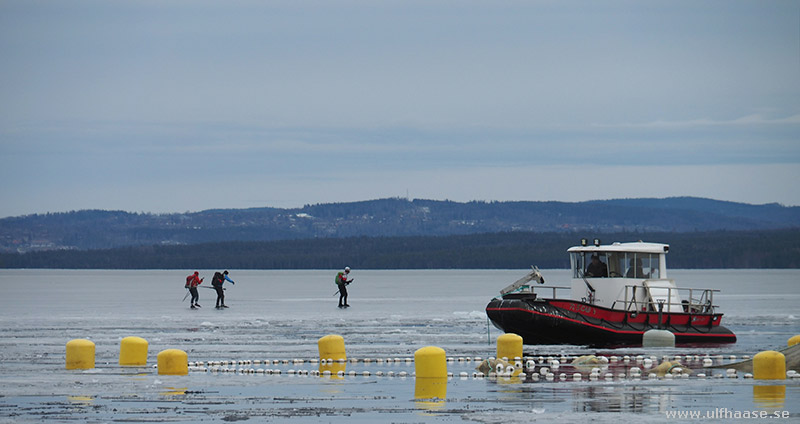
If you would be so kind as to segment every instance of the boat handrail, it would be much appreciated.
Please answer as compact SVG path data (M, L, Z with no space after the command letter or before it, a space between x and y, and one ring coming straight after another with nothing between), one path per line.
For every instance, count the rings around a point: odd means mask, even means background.
M556 293L557 290L571 290L571 287L565 286L556 286L538 285L522 284L512 291L506 293L502 293L501 296L513 293L536 294L536 290L547 289L552 289L552 298L555 299L557 298Z
M666 307L666 311L670 311L670 306L678 306L686 313L713 314L715 309L719 305L714 305L713 300L713 293L721 291L718 289L705 289L677 287L648 287L644 285L626 285L624 288L624 294L623 299L616 300L613 304L622 303L624 311L658 311L659 303ZM649 293L651 289L666 290L667 294L666 299L673 300L673 292L677 295L676 299L681 299L681 293L689 295L679 302L655 301ZM645 290L645 300L636 300L636 289ZM699 297L694 296L699 292Z

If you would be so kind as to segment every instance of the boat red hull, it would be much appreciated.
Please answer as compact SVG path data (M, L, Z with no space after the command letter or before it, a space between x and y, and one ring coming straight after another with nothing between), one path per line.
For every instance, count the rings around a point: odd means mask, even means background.
M659 325L659 314L655 312L640 312L609 309L578 301L551 299L537 299L533 296L516 294L491 301L486 308L487 315L494 325L505 332L519 334L525 344L567 344L601 346L628 345L641 345L644 332L651 329L663 328L675 334L676 344L712 343L717 344L736 342L736 336L728 329L720 325L722 314L663 313Z

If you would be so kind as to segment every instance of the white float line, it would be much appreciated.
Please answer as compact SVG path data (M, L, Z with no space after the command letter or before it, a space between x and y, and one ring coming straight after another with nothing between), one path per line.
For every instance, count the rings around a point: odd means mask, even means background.
M213 363L219 366L242 365L278 365L301 364L307 363L312 364L353 363L386 364L413 363L414 357L388 357L384 358L351 358L344 360L320 359L315 358L309 359L296 358L292 359L233 360L207 361L195 362L201 365L205 365ZM672 356L664 355L660 357L653 355L620 356L614 355L597 355L596 358L607 364L635 364L651 363L656 364L665 361L676 361L688 364L696 363L703 364L718 364L727 359L733 361L737 359L737 355L730 355L726 357L722 355L676 355ZM571 355L561 355L551 356L527 356L512 358L500 358L512 363L521 362L528 364L532 362L537 365L568 365L579 356ZM447 363L482 362L484 358L480 357L446 357ZM750 356L742 356L741 359L745 360L750 359ZM496 358L491 357L485 358L491 360Z
M671 360L683 362L687 368L694 362L696 368L710 366L725 359L736 360L736 355L730 355L726 358L721 355L679 355L658 357L653 355L620 356L614 355L596 356L600 362L589 374L575 372L568 374L564 372L556 374L561 366L574 367L571 362L579 356L572 355L526 356L513 358L513 362L505 358L501 358L516 366L510 370L491 372L487 375L479 372L468 373L462 372L457 375L462 379L472 378L477 379L515 378L525 381L529 380L536 381L541 377L548 381L594 381L598 380L685 379L690 378L691 374L679 372L658 377L653 371L659 362ZM201 372L274 375L325 375L331 371L255 368L241 368L241 367L277 365L328 365L354 363L383 365L410 364L415 363L412 357L387 357L382 358L316 359L303 359L299 358L287 359L199 361L189 363L190 372ZM339 376L413 377L414 373L400 372L340 371ZM739 378L734 369L729 369L724 374L698 373L694 378ZM483 362L483 357L446 357L447 363ZM617 372L616 376L607 370L608 366L619 367L637 364L625 372ZM800 374L791 374L788 378L800 378ZM516 369L524 370L519 375L513 375ZM744 374L744 378L752 378L751 374ZM450 378L456 377L452 373L448 373ZM644 374L639 366L646 369ZM749 355L742 358L749 359Z
M275 365L302 364L306 363L315 364L320 363L324 364L329 363L361 363L382 364L405 363L414 363L414 357L388 357L386 358L351 358L344 360L320 359L315 358L309 359L274 359L252 360L231 360L209 361L198 361L199 364L218 363L223 366L234 365L262 365L271 364ZM451 363L460 362L458 363L481 362L485 359L483 357L447 357L446 362ZM551 356L549 357L539 357L537 362L545 361L550 362L554 361L563 362L574 360L577 356ZM532 360L536 361L536 357L525 356L521 358L512 358L517 361L528 361ZM493 356L486 359L495 359ZM509 358L503 358L510 362Z
M612 381L670 380L679 380L715 378L738 378L738 374L720 373L709 375L702 373L692 375L687 373L658 375L654 373L645 374L633 373L592 373L588 374L578 373L562 373L556 374L548 371L543 373L536 372L515 374L506 372L500 373L491 372L487 374L480 372L461 372L457 375L452 372L448 372L448 379L458 378L462 380L472 379L477 380L499 380L510 381L515 379L521 382L531 381L536 382L542 379L549 382L579 382ZM267 369L223 368L190 367L189 371L193 373L248 375L300 376L329 377L336 376L341 378L352 377L416 378L415 372L373 371L350 372L340 371L334 374L330 371L308 370L295 370ZM753 378L751 373L745 373L742 378L749 379ZM800 374L794 373L791 378L800 380Z
M501 379L505 380L536 381L543 379L550 382L613 381L665 380L721 378L739 378L739 373L733 369L729 369L722 373L707 374L703 373L691 374L683 372L681 368L676 368L674 373L670 373L660 376L652 372L644 374L635 366L626 372L620 372L616 374L596 368L589 374L576 372L569 373L563 372L556 374L547 367L540 367L538 371L528 370L517 374L513 366L508 369L500 373L492 372L486 374L479 372L461 372L457 375L452 372L448 372L448 378L473 379L479 380L486 379L492 380ZM362 377L383 377L416 378L415 372L373 371L350 372L340 371L334 373L327 371L296 369L283 370L279 369L250 368L206 367L197 365L189 367L189 371L194 373L199 372L217 374L262 375L315 376ZM792 379L800 379L800 374L789 370L786 377ZM753 378L751 373L744 373L742 378L749 379Z
M353 364L366 364L385 365L408 364L414 363L414 358L406 357L404 358L355 358L334 360L330 359L298 359L230 360L189 362L189 366L206 367L214 366L218 367L239 366L295 365L310 364L314 365ZM635 357L597 356L600 363L593 364L599 366L612 366L616 367L634 365L643 367L647 369L655 367L664 360L682 361L687 367L696 368L713 366L716 360L708 357L688 356L665 357L645 356L640 355ZM569 367L575 358L571 356L551 357L517 357L512 360L502 358L518 368L530 368L546 366L556 369L562 366ZM456 358L448 357L447 363L483 362L482 357L464 357ZM494 357L488 357L487 360L494 360ZM580 364L585 367L591 364Z

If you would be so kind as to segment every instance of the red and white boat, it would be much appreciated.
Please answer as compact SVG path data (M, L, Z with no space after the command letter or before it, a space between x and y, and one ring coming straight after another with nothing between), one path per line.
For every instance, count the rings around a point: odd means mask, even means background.
M540 286L533 283L544 283L544 279L538 269L534 268L529 274L502 290L500 296L492 300L486 307L486 313L494 325L503 331L521 335L525 344L569 344L598 346L641 345L644 332L651 329L664 329L674 333L676 344L714 343L733 343L737 340L734 333L721 325L723 313L718 313L713 297L718 290L687 288L680 288L667 276L666 257L670 247L666 244L637 242L602 245L598 239L592 246L582 239L581 245L569 248L572 279L570 287Z

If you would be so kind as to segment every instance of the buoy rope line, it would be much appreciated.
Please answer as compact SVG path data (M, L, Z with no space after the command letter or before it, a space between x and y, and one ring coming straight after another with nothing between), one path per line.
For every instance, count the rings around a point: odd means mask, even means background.
M691 364L695 363L695 371L726 359L737 360L737 356L709 355L681 355L656 357L642 355L621 357L613 356L596 356L602 362L598 364L580 364L574 365L568 362L578 357L572 356L524 357L504 362L509 365L499 365L488 373L477 371L471 372L447 373L447 378L474 379L517 379L521 381L538 381L542 379L549 382L560 381L607 381L633 379L666 380L696 378L739 378L738 372L732 368L724 371L692 374ZM189 371L195 373L253 375L326 376L342 378L347 377L359 377L416 378L415 372L401 371L358 371L303 369L280 369L260 368L261 365L297 365L344 366L348 364L393 365L414 363L414 358L351 358L336 360L328 359L256 360L189 362ZM447 357L447 363L484 362L481 357ZM659 372L659 360L664 361L683 361L686 363L673 363ZM786 374L789 378L800 379L800 373L791 370ZM743 373L745 379L753 378L752 373ZM490 356L486 361L495 361ZM741 359L751 359L748 355ZM565 368L573 372L567 373Z
M713 378L718 379L735 379L740 378L735 369L729 369L724 373L701 374L693 375L683 372L679 366L662 376L652 372L644 374L635 367L625 372L615 374L611 372L571 373L564 373L554 374L549 367L541 367L540 371L526 369L518 373L511 366L509 371L484 373L480 372L461 372L457 375L452 372L447 372L447 378L452 379L457 377L463 380L471 378L478 380L486 379L491 380L501 379L510 380L516 378L522 382L527 381L535 382L543 379L549 382L562 381L595 381L602 380L606 381L623 380L673 380L694 378L699 379ZM256 375L275 375L327 377L361 377L412 378L416 378L416 374L412 372L352 371L348 372L338 371L334 374L330 371L308 370L253 369L217 368L190 367L188 371L215 374ZM787 377L800 380L800 374L795 371L791 370L787 372ZM746 373L742 376L746 379L753 379L753 373Z
M198 361L199 364L234 365L266 365L271 364L275 365L304 364L340 364L349 363L382 364L414 363L414 357L389 357L387 358L370 358L326 359L313 358L309 359L300 358L288 359L240 360ZM708 360L719 362L726 360L734 361L751 359L750 355L739 356L733 355L707 355L692 355L663 355L659 357L652 355L595 355L601 360L606 360L610 363L621 362L626 363L635 362L639 363L649 360L654 362L658 360L665 361L669 360L674 361L699 362ZM561 355L551 356L531 356L517 357L512 359L506 358L500 358L509 362L520 361L534 361L538 364L556 361L566 366L566 361L572 361L582 355ZM486 358L480 357L447 357L445 361L449 363L458 362L481 362L485 359L498 359L491 356Z

